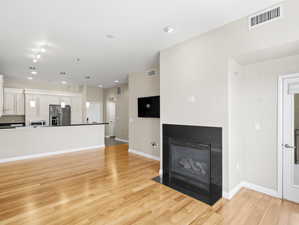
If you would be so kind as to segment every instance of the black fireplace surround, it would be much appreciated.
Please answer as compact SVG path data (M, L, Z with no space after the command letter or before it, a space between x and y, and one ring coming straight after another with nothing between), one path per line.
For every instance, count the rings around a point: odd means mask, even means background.
M163 176L154 178L157 181L190 196L212 205L222 197L222 128L212 127L191 126L163 124Z

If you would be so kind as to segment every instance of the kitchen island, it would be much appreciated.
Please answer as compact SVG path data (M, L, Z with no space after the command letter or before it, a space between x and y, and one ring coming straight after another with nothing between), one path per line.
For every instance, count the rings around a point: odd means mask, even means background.
M37 128L29 127L21 127L13 129L0 129L0 163L31 158L35 158L40 157L65 153L100 148L105 146L104 140L105 136L104 132L106 123L97 123L93 124L72 124L68 126L36 127Z

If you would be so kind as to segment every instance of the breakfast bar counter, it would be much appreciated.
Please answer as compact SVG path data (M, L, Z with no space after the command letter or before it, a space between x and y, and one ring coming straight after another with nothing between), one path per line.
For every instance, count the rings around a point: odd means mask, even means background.
M40 157L77 151L100 148L105 146L104 137L105 137L104 132L106 123L98 123L96 124L74 124L66 126L61 126L29 127L21 127L13 129L0 129L0 162L8 162L23 159Z

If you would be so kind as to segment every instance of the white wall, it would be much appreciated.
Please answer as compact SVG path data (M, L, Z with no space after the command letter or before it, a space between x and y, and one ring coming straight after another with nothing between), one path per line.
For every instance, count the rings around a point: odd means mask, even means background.
M239 151L241 157L240 164L243 164L243 179L251 183L257 184L270 189L277 189L278 180L277 179L277 134L278 118L277 111L278 107L277 103L278 95L278 76L283 75L290 74L299 72L299 55L298 55L247 65L243 66L234 76L231 80L231 86L234 87L234 93L231 100L232 110L232 134L231 138L232 140L230 151ZM230 166L234 163L230 161Z
M129 136L129 93L128 84L122 84L115 87L109 88L105 88L104 91L104 112L105 116L104 117L106 122L110 122L108 120L108 114L110 113L107 107L107 105L111 99L115 99L113 101L115 104L115 124L114 131L116 138L122 139L124 140L128 140ZM120 87L122 93L118 94L117 93L117 88ZM109 127L107 124L106 129L106 134L108 134L108 131Z
M295 0L288 0L283 3L284 9L284 18L254 29L249 31L247 18L242 19L167 49L161 51L160 58L161 90L161 123L167 123L208 126L219 126L223 127L223 170L223 177L224 191L230 191L234 185L240 178L239 172L229 168L229 154L230 150L229 141L229 95L228 82L229 60L238 56L263 49L269 49L284 45L288 43L299 41L299 15L297 11L299 7L299 1ZM271 180L259 183L261 178L253 179L260 185L277 188L276 182L272 181L277 172L273 171L270 175ZM274 148L272 154L277 150ZM190 101L195 98L195 102ZM256 174L257 178L261 175Z
M294 96L294 100L295 114L295 119L294 117L295 121L295 129L299 129L299 94L295 94Z
M82 88L80 85L66 84L66 85L48 82L43 81L31 80L25 80L17 79L13 77L8 76L4 76L4 87L9 88L18 88L35 89L50 90L57 91L74 92L78 92L76 93L82 92Z
M245 179L244 174L245 167L242 155L244 155L244 148L243 136L246 132L244 125L244 121L239 121L234 118L238 118L240 106L244 103L243 97L239 93L243 90L239 90L243 87L240 86L236 80L243 72L243 67L239 64L233 59L230 59L228 63L228 102L229 106L228 121L229 125L228 132L228 144L229 148L228 157L227 157L229 162L228 165L229 174L233 174L233 176L230 176L229 188L232 189Z
M87 87L86 90L86 101L92 103L92 104L96 103L99 104L99 109L98 109L100 112L100 116L99 121L102 122L104 121L104 93L103 88L95 87Z
M154 157L159 158L160 156L160 148L154 149L150 143L155 142L160 145L160 118L138 118L138 106L137 101L138 97L142 97L155 96L160 95L160 78L158 75L154 76L149 76L144 73L133 73L129 75L129 116L130 120L129 125L129 148L136 151L147 154Z

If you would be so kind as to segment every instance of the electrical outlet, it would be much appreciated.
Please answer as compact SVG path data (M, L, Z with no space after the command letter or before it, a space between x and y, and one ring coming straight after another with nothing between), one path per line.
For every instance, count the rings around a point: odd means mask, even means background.
M151 145L153 149L158 149L159 147L157 143L155 142L151 142Z

